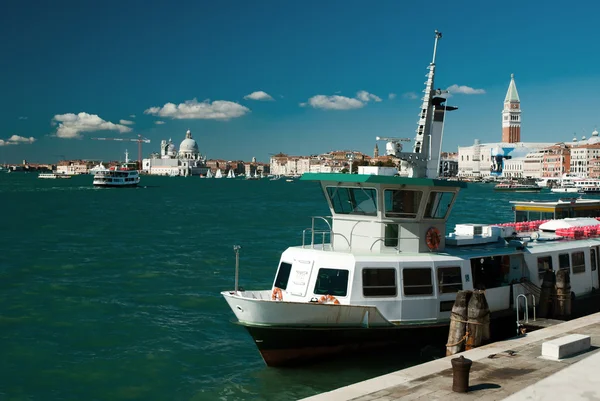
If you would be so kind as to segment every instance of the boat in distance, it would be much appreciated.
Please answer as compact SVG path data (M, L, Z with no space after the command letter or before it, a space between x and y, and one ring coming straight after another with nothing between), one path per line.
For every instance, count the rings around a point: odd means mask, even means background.
M71 177L72 176L67 174L49 173L40 173L38 176L39 179L70 179Z
M494 186L494 191L503 192L538 192L542 190L542 188L536 184L531 184L509 183L501 183Z
M457 108L445 105L446 100L440 90L434 90L435 56L440 33L436 31L433 60L430 65L417 132L411 153L397 146L395 156L407 166L409 177L399 177L396 170L373 166L360 166L358 174L306 173L299 179L319 182L331 215L311 217L311 225L302 232L302 242L283 251L279 259L272 285L266 289L254 291L239 289L237 263L234 288L221 293L241 326L250 334L267 366L288 365L333 354L390 345L406 349L414 349L426 345L446 345L451 311L458 290L484 289L494 323L509 316L509 332L515 328L515 306L519 305L519 296L527 298L535 308L544 273L562 270L570 272L572 297L583 302L592 299L599 288L600 224L594 217L600 217L600 202L573 199L537 204L533 202L514 203L515 221L509 224L457 224L453 232L446 235L446 225L460 189L467 186L464 182L437 179L445 113Z
M129 169L126 167L112 167L109 169L97 170L93 178L93 185L97 187L135 187L139 184L140 180L139 172L137 170Z

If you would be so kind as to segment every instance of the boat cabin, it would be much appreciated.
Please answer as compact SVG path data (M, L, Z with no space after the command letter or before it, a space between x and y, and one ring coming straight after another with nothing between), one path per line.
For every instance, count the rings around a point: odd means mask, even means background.
M549 220L580 217L600 217L600 199L563 198L556 201L511 201L513 212L514 210L514 221L519 222L541 220Z
M322 246L328 245L336 251L401 252L419 253L444 250L445 243L446 222L460 188L466 187L466 183L422 178L408 178L396 176L370 174L342 174L306 173L300 179L319 181L331 212L330 222L324 218L313 218L313 224L309 232L311 236L310 246L319 247L315 242L322 238ZM326 220L328 225L326 230L316 230L315 225L316 219Z

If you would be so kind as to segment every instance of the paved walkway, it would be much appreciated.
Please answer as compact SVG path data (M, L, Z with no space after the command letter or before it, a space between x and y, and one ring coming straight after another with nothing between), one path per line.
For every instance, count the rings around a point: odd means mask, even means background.
M593 399L600 400L600 351L600 313L598 313L529 333L525 336L495 343L461 353L464 357L473 360L470 376L470 387L468 393L452 393L452 372L450 360L456 356L447 357L436 360L304 399L303 401L334 401L351 400L355 401L428 400L473 400L484 401L508 399L512 401L521 400L546 400L559 399L564 400ZM588 352L558 361L552 361L540 358L542 343L572 333L590 335L592 347Z

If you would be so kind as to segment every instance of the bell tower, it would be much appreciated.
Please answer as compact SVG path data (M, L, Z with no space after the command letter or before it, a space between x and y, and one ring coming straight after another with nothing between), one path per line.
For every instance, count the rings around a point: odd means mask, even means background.
M374 158L375 158L379 157L379 151L378 146L379 145L375 144L374 151Z
M507 143L521 142L520 132L521 128L521 116L520 101L514 79L514 74L511 74L511 79L507 93L504 102L504 108L502 112L502 142Z

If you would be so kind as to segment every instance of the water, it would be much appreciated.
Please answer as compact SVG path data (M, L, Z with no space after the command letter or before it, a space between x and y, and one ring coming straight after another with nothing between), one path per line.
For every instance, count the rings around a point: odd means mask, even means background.
M3 213L0 249L0 400L293 400L383 374L432 358L428 350L418 350L415 354L375 353L357 358L336 359L299 368L266 368L249 335L240 327L232 324L233 315L218 292L233 288L235 254L231 246L240 243L240 285L247 289L270 288L280 253L288 246L300 243L302 230L310 225L310 215L329 215L317 182L257 181L189 178L143 177L140 189L93 189L91 176L76 176L69 180L39 180L34 173L4 174L0 175L0 209ZM449 226L459 221L489 223L509 221L513 218L508 199L558 198L551 193L535 194L493 193L492 185L474 184L461 192Z

